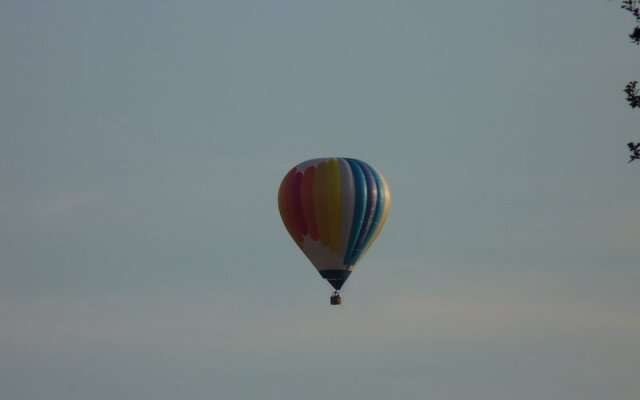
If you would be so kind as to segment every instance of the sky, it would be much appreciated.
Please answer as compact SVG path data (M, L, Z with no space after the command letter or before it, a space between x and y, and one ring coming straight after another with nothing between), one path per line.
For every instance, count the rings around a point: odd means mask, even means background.
M212 399L316 400L337 397L349 399L530 400L636 400L640 389L640 212L640 164L627 164L627 142L640 139L640 116L626 105L622 88L639 77L640 50L627 39L635 21L612 0L534 1L248 0L238 1L96 0L0 1L0 389L11 400ZM330 289L288 236L277 211L277 188L288 169L305 159L336 156L360 158L380 170L389 181L394 201L385 229L344 287L342 306L329 306Z

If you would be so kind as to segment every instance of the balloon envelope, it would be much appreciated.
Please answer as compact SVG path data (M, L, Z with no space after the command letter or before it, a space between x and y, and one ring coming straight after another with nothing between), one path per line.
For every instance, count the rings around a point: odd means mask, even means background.
M281 183L278 195L279 210L285 226L292 238L323 277L337 290L341 288L356 264L370 247L379 234L388 216L391 200L388 184L382 174L365 162L349 158L319 158L300 163L290 170Z

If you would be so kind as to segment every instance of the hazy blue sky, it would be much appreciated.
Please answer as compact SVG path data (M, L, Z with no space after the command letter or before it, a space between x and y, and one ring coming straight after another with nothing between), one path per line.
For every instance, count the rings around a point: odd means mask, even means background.
M216 399L315 400L327 399L548 400L636 400L640 391L640 164L627 164L626 142L640 139L640 115L629 109L621 91L629 80L640 78L640 50L627 39L634 22L616 3L602 0L316 1L0 0L0 393L10 400ZM290 239L277 214L276 190L287 169L308 158L345 155L366 160L385 174L393 191L393 208L384 231L347 284L340 308L328 305L330 289Z

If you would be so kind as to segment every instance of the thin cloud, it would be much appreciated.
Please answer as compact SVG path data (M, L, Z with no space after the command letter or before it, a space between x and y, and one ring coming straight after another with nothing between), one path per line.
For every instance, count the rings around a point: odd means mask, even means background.
M570 336L593 336L630 341L640 336L640 316L628 309L613 309L604 305L599 307L539 298L523 298L493 293L478 293L466 296L431 296L420 293L409 293L364 305L346 305L341 308L326 307L311 309L305 305L280 307L257 305L257 298L233 301L232 297L203 298L189 297L182 294L160 294L149 296L108 296L96 297L80 302L71 298L36 300L4 299L0 305L1 326L0 331L0 347L37 349L46 351L77 346L156 346L225 351L241 351L290 346L311 348L324 345L328 340L346 345L355 344L362 346L396 343L416 344L426 341L465 341L480 342L514 338Z
M50 196L32 205L30 209L32 217L38 220L48 220L56 218L62 218L80 213L104 210L107 208L109 203L106 196L92 189L86 190L77 190L58 193Z

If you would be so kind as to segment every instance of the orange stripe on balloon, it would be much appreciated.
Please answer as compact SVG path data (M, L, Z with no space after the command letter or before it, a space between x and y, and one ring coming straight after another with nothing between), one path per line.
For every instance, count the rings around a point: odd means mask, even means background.
M328 199L327 187L328 169L328 164L322 161L317 167L314 180L313 191L313 200L316 219L317 223L320 242L326 246L329 246L330 236L329 226Z
M302 247L303 237L298 233L292 210L293 209L292 202L292 183L296 172L296 168L293 168L285 177L282 182L279 189L278 198L279 210L285 226L290 235L299 246Z
M333 158L328 162L327 182L328 202L327 202L329 226L329 232L330 236L329 243L331 250L338 252L340 243L341 211L341 181L339 164L337 159Z
M309 166L304 172L301 189L301 199L303 214L311 239L316 241L319 239L319 235L314 207L313 194L314 180L316 169L314 166Z

